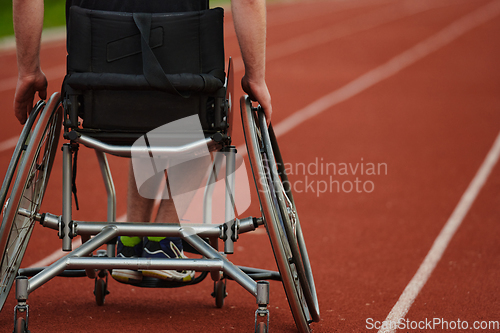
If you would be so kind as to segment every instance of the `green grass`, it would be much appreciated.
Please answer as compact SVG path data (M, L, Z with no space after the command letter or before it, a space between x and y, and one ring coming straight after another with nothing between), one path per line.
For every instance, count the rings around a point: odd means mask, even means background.
M44 0L45 11L44 18L44 28L54 27L61 26L65 24L65 0ZM12 1L8 0L0 0L0 37L10 36L14 34L13 26L12 13Z

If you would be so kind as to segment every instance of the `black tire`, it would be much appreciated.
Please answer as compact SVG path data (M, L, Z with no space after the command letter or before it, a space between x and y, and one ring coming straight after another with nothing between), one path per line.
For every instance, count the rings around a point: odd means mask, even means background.
M3 306L16 276L34 226L35 218L39 211L51 171L59 138L62 120L62 110L59 93L55 93L50 99L33 127L26 136L26 141L21 145L25 146L22 150L17 167L16 179L12 186L9 198L5 201L0 229L0 281L0 311Z
M95 283L95 287L94 292L96 303L99 307L100 306L104 305L105 301L105 297L107 293L107 284L104 278L96 278Z
M26 323L24 318L17 318L16 323L15 321L14 333L28 333L27 326L26 328Z
M214 291L215 303L217 308L222 308L224 304L224 300L226 296L226 285L223 280L218 280L220 281L214 282Z
M40 100L35 106L28 118L19 137L18 143L14 149L13 155L9 164L0 192L0 208L3 209L5 202L8 193L11 188L12 180L17 170L18 163L23 153L25 152L26 148L27 141L33 129L33 126L40 112L46 104L43 100Z
M266 333L268 332L267 327L267 326L264 322L260 322L257 326L256 331L256 333Z
M307 252L291 191L282 184L287 182L286 174L278 172L277 164L283 165L280 155L276 140L272 141L268 131L264 114L252 108L249 98L242 98L241 103L242 118L245 137L253 174L266 226L288 301L297 327L300 332L310 332L309 322L314 321L319 321L319 307ZM277 157L273 152L273 148L278 151Z

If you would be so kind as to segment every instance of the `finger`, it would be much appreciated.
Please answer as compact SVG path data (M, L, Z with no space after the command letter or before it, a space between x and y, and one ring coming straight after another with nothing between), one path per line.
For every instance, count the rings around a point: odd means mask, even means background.
M14 111L15 109L15 115L18 120L21 124L24 124L26 122L27 118L26 114L27 106L23 103L19 103L15 102Z
M45 100L47 99L47 91L46 86L45 88L39 91L38 94L40 99Z
M264 110L266 117L267 126L269 127L269 126L271 122L271 113L269 109L264 109Z
M32 96L29 100L28 104L27 105L27 110L26 114L29 116L31 113L33 109L34 94L33 96L32 94Z
M266 118L267 126L269 126L271 122L272 114L272 105L269 101L265 100L261 101L261 106L265 114Z

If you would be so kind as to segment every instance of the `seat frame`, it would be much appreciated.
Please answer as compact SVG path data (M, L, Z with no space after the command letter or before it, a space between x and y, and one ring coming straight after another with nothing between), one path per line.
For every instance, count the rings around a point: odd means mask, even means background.
M255 297L258 305L255 317L255 332L267 332L269 327L269 282L261 279L282 279L299 332L310 332L310 322L319 320L319 309L304 241L291 195L285 194L293 205L293 215L288 215L280 212L273 186L267 188L257 185L265 183L259 175L272 179L271 173L261 174L265 165L256 155L270 155L278 164L282 164L281 156L273 133L276 156L265 149L271 149L264 115L252 107L249 99L242 99L242 117L254 178L258 189L263 217L249 217L238 219L234 216L234 199L230 196L234 191L235 147L229 145L227 140L218 142L212 138L184 147L158 147L164 151L177 150L192 151L208 143L211 149L225 152L227 162L225 179L226 195L225 224L211 224L211 198L214 186L205 187L204 208L204 224L144 223L130 222L124 223L116 222L116 197L112 178L105 152L113 151L121 157L125 154L125 147L115 147L80 136L63 145L63 206L61 216L18 208L14 218L27 218L31 229L35 220L44 226L58 231L64 251L72 251L46 268L36 269L20 269L16 282L16 297L18 304L15 309L15 325L27 328L28 318L28 295L56 276L67 276L79 271L96 280L94 293L98 304L102 304L107 291L107 281L108 269L155 269L190 270L209 272L214 283L214 296L218 307L222 306L225 295L226 278L234 280ZM72 151L77 143L87 145L96 151L108 198L107 221L101 222L76 221L72 220ZM115 258L116 236L151 236L180 237L204 258L197 259ZM224 254L233 253L234 243L242 234L253 231L262 225L266 225L280 273L236 266L218 251L218 239L224 240ZM60 95L55 93L41 114L60 112L61 104ZM283 224L293 224L296 234L287 236L281 228ZM83 244L76 249L72 250L72 238L81 235ZM106 243L108 249L95 255L94 251ZM258 145L254 141L260 132L263 141ZM7 201L8 210L13 211L17 206ZM23 311L26 319L22 324L19 316ZM257 112L260 117L260 129L257 128ZM221 163L221 158L216 158L214 164ZM27 163L21 157L21 165ZM282 174L276 180L286 177ZM8 222L5 217L2 226ZM262 197L260 191L266 191ZM298 256L293 250L299 250ZM252 121L256 122L249 127Z

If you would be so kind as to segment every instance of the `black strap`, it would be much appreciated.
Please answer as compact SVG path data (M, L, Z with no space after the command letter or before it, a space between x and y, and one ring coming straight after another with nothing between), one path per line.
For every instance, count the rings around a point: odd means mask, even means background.
M149 45L152 17L152 13L133 13L133 18L135 23L141 34L141 43L143 67L143 73L145 78L152 87L157 89L171 91L175 91L180 96L188 99L189 95L181 94L172 84L167 77Z

